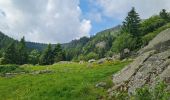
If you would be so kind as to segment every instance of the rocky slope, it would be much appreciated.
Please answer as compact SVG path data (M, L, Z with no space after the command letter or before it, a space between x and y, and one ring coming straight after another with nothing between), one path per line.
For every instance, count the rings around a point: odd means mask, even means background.
M145 84L149 84L152 88L154 86L156 82L161 81L165 81L168 85L169 86L168 89L170 89L170 29L167 29L159 34L145 47L139 51L139 55L131 64L127 66L122 70L113 76L113 83L115 84L113 88L111 89L113 90L128 91L129 94L133 94L137 88L139 88L145 85Z

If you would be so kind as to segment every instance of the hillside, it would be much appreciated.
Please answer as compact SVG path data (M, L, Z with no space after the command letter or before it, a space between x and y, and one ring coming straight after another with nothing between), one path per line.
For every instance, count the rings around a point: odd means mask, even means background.
M74 40L69 43L63 44L62 45L68 56L67 60L75 59L79 59L80 61L79 57L86 55L87 55L91 52L98 53L102 51L103 49L104 51L105 52L101 54L104 54L99 56L101 57L98 58L100 58L104 57L107 52L108 51L109 51L112 46L112 42L116 37L119 33L120 27L118 24L118 26L96 33L97 34L89 38L85 37L81 38L78 40ZM99 46L102 45L102 47Z
M135 94L136 90L136 89L141 88L148 85L151 90L148 90L152 93L151 91L153 91L155 94L157 90L152 90L153 89L154 89L156 84L163 81L167 86L162 87L159 91L166 91L164 90L170 91L170 47L170 29L166 29L157 35L154 39L149 42L149 44L140 50L139 49L139 54L137 58L130 64L124 68L119 72L113 75L113 82L115 85L114 87L113 85L112 91L118 90L119 92L126 91L130 94L133 95ZM157 96L156 97L159 100L164 100L160 98L162 97ZM140 92L144 94L143 95L148 93L142 92ZM167 95L168 98L170 98L170 96ZM166 92L163 93L166 94ZM155 98L154 97L150 97L153 98Z
M107 50L111 49L110 48L112 44L113 38L111 37L116 37L117 33L118 35L118 31L120 28L120 26L115 26L117 27L112 28L96 33L97 34L89 38L87 37L83 37L77 40L74 40L68 43L61 44L64 50L66 51L67 55L67 60L70 60L74 58L74 57L76 58L81 54L88 54L90 52L96 52L96 50L94 50L95 45L101 42L104 42L106 47L108 44L110 46L108 46L109 48L104 48ZM13 38L10 37L1 32L0 33L0 50L3 49L5 49L10 43L15 42L17 43L18 41L13 39ZM26 44L27 48L32 49L30 50L35 49L36 49L40 51L43 51L48 45L49 44L42 43L30 42L26 42ZM56 44L52 44L53 48ZM102 56L104 56L103 54ZM85 51L82 51L83 50Z

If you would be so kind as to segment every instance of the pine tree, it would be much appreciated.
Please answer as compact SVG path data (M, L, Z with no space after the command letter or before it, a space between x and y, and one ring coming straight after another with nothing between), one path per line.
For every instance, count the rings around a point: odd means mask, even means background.
M16 59L17 61L16 57L17 57L16 47L15 43L11 43L7 48L5 51L3 56L4 60L3 62L5 62L7 64L16 64Z
M40 64L43 65L50 65L54 63L54 57L52 47L50 43L48 46L44 51L40 58Z
M129 12L127 17L126 17L124 22L123 23L122 31L126 33L130 33L133 37L139 37L140 35L140 30L139 32L140 24L140 18L137 12L136 13L134 6L130 12Z
M19 43L18 50L18 62L16 63L20 64L24 64L28 63L28 55L25 41L25 40L24 36L23 39L22 37Z
M61 45L59 44L57 44L54 49L53 51L54 57L55 62L59 62L60 61L65 60L65 54L63 50L62 49Z
M162 9L161 13L160 11L160 17L165 20L169 22L170 21L170 17L168 13L167 13L165 9Z

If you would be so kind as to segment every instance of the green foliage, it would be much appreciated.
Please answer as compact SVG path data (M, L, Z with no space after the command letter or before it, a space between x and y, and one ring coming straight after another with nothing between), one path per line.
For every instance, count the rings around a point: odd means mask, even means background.
M24 71L23 69L16 65L0 65L0 74L2 75L6 73L17 72L15 73L19 72Z
M131 50L133 50L136 46L137 48L137 44L135 43L137 43L135 38L131 37L133 36L128 33L124 33L120 35L119 35L113 43L112 48L113 52L118 52L116 53L121 52L126 48L127 48Z
M167 10L163 9L162 10L159 15L160 15L161 18L168 22L170 21L170 15L165 11Z
M94 59L98 59L99 55L93 52L91 52L88 54L87 55L85 59L87 60Z
M37 64L38 64L40 55L40 52L37 50L35 49L31 51L28 58L29 58L29 63L34 65Z
M65 60L65 53L62 49L61 45L59 44L57 44L54 49L53 52L54 57L54 61L57 62Z
M135 100L169 100L170 96L170 92L169 92L166 90L167 86L164 82L161 82L157 83L155 87L152 89L151 89L147 86L146 86L142 88L137 89L136 91L136 95L134 96Z
M137 89L136 92L135 99L140 100L153 100L151 99L152 97L152 96L150 92L148 87L145 86L145 87Z
M3 63L8 64L16 64L17 62L17 58L18 54L17 56L17 51L15 43L11 43L7 48L4 53L3 59L4 58L3 60L5 61L2 61Z
M170 23L167 24L159 28L152 32L147 34L142 37L142 42L143 46L147 45L149 42L151 40L158 34L162 31L168 28L170 28Z
M155 16L153 16L148 19L144 20L141 24L141 28L140 29L142 33L142 35L145 35L156 30L158 30L156 29L166 24L166 21L159 16L157 15Z
M21 39L18 45L18 50L17 61L18 59L17 64L21 64L20 65L28 63L28 55L27 48L25 42L25 38L24 37L22 38Z
M128 12L128 16L126 17L124 22L123 23L122 31L126 33L130 33L133 37L139 37L140 35L140 29L139 31L140 25L140 18L137 12L136 13L134 6L130 12Z
M114 52L110 50L111 51L109 51L104 55L107 57L112 57L114 54Z
M48 46L44 51L40 58L40 63L39 61L40 65L50 65L54 63L54 58L53 51L50 43Z
M2 65L6 64L5 61L4 57L1 57L0 60L0 65Z

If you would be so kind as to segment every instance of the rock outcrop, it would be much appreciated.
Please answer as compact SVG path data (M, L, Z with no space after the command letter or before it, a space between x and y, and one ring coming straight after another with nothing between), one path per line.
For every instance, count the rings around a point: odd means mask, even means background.
M159 81L165 81L168 85L170 88L170 29L167 29L159 34L145 47L138 52L139 55L131 64L127 66L119 72L117 74L113 75L113 83L115 84L113 88L114 89L124 91L128 91L129 94L133 94L137 88L139 88L145 85L145 84L149 84L151 87L154 86L155 83Z

